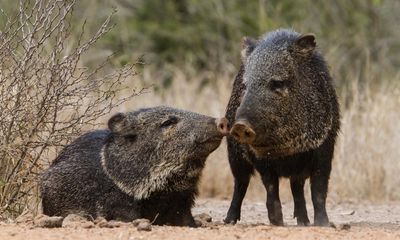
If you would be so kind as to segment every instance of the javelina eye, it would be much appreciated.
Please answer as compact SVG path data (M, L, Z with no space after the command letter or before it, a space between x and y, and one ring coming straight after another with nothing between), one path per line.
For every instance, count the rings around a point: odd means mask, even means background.
M137 135L135 134L127 134L129 135L125 135L124 137L127 141L131 142L135 142L137 138Z
M271 80L269 83L269 87L272 91L279 90L285 87L286 87L286 81L280 80Z
M162 123L160 127L163 128L173 125L177 123L178 123L178 118L174 116L172 116L170 117Z

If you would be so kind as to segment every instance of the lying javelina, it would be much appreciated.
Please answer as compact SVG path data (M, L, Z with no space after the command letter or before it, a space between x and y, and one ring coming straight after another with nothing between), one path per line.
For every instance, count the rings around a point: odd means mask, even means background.
M312 199L314 210L314 224L327 226L329 222L325 206L327 192L335 141L339 128L339 109L337 98L329 72L323 57L317 50L314 35L310 34L302 35L291 30L278 30L267 34L258 40L245 38L243 42L242 59L242 66L235 80L231 97L228 104L226 116L229 122L234 123L231 131L232 137L228 137L228 150L230 166L235 179L234 194L225 222L234 223L240 219L241 204L246 192L251 174L256 170L260 173L264 185L267 191L267 202L268 216L271 223L275 225L283 225L283 219L279 194L279 177L289 177L294 201L294 215L297 219L298 225L309 225L303 190L306 178L310 178Z
M113 219L128 221L139 218L154 220L154 224L160 224L194 226L194 221L191 211L197 191L198 181L208 155L218 147L224 135L228 133L226 118L217 119L194 113L167 107L154 107L127 113L118 113L109 120L108 125L109 129L90 132L81 136L71 144L65 147L49 168L42 174L40 186L44 214L64 216L70 213L78 213L92 216L94 218L101 216L108 220Z

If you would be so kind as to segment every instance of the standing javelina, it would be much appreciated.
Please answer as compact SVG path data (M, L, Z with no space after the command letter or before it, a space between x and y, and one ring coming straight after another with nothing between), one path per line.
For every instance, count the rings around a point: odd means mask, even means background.
M194 113L167 107L155 107L127 113L119 113L112 117L108 123L109 130L94 131L83 135L66 147L54 161L51 166L42 176L40 185L43 209L44 214L64 216L70 213L78 213L92 216L94 218L101 216L108 220L113 219L128 221L139 218L146 218L150 220L155 220L155 224L195 226L191 211L197 191L198 181L208 155L218 147L223 136L228 133L226 118L217 119Z
M253 173L255 168L260 174L267 193L267 202L268 216L272 225L283 225L282 211L279 195L279 177L289 177L294 201L294 215L297 219L298 225L309 225L304 195L304 186L306 178L310 178L312 199L314 210L314 224L324 226L329 224L325 206L327 192L335 141L339 128L339 112L337 98L328 69L323 58L316 50L315 37L311 34L302 35L290 30L278 30L267 34L259 40L245 38L243 42L242 59L242 66L234 82L232 94L227 109L226 117L230 122L234 123L231 132L232 137L228 137L228 151L230 166L235 179L233 199L225 220L226 223L236 223L240 218L241 205L248 186L250 177Z

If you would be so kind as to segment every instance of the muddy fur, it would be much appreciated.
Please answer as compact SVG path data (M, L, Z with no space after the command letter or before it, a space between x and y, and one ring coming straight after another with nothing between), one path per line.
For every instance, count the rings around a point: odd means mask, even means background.
M207 116L167 107L155 107L127 113L120 113L113 116L108 123L109 129L90 132L83 135L67 146L63 150L48 169L42 174L40 185L44 215L51 215L65 216L70 213L78 213L90 216L94 218L101 216L109 220L114 219L128 221L138 218L147 218L157 224L182 225L195 226L191 211L197 191L199 178L207 156L218 147L223 136L217 129L215 119Z
M315 213L314 224L327 226L329 222L325 207L328 185L335 142L339 128L339 109L337 98L329 72L324 59L317 50L314 36L310 34L302 35L291 30L281 29L266 34L257 40L247 38L243 39L242 64L234 82L231 97L227 107L226 117L230 123L240 120L245 120L256 134L255 140L249 144L240 144L232 135L228 139L228 152L230 165L235 181L234 193L230 208L225 219L225 223L236 223L240 218L241 205L248 186L250 177L256 169L260 174L267 191L267 204L269 220L273 225L283 225L283 220L279 192L279 177L289 177L295 205L294 214L299 225L310 225L307 214L304 197L304 181L310 177L312 197Z

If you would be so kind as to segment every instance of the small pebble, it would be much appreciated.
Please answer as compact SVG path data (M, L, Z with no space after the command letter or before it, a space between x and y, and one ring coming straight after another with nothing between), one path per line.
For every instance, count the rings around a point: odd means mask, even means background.
M86 218L76 214L70 214L63 220L62 225L62 227L65 228L92 228L95 226L93 222L87 220Z
M213 222L212 222L208 225L217 226L221 226L226 225L221 221L215 221Z
M332 222L330 222L329 225L329 227L336 229L337 228L335 224Z
M133 221L132 220L132 224L136 227L137 227L138 232L139 231L151 231L152 229L152 227L150 221L147 219L137 219Z
M98 217L94 220L94 224L99 225L97 224L103 223L108 221L103 217Z
M197 219L193 220L195 221L195 225L198 227L199 227L203 226L203 222L201 220Z
M62 226L63 218L64 217L53 216L49 216L41 214L34 218L33 222L35 227L48 228L57 228Z
M218 230L219 228L219 226L215 225L209 225L208 228L214 230Z
M340 230L350 230L351 226L350 224L343 224L340 226Z
M194 216L194 218L199 220L203 222L210 222L212 221L212 217L209 214L203 213L199 214L198 214Z
M149 222L140 222L137 227L137 230L140 231L151 231L152 229L151 223Z
M124 224L126 223L119 221L112 220L108 222L107 227L110 228L118 228L124 226L122 225L126 225Z
M137 226L142 222L146 222L150 223L151 222L147 219L142 218L140 219L136 219L132 221L133 226Z

